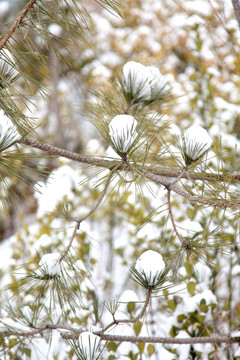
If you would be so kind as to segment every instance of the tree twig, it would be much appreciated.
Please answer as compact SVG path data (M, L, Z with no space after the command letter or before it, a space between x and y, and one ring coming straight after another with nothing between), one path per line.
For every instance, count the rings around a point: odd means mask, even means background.
M19 26L23 20L24 18L37 1L38 0L30 0L24 9L14 22L10 29L8 31L6 35L2 41L0 41L0 50L4 47L12 36L15 31Z
M179 233L176 227L176 225L173 217L171 205L171 191L168 187L167 192L168 190L168 206L169 214L173 227L174 230L178 238L182 244L182 248L183 247L187 248L187 244L186 243L182 237Z
M150 301L152 293L152 288L149 288L148 291L146 299L144 303L143 307L140 312L136 317L128 319L115 319L109 324L102 329L93 333L96 335L102 336L102 334L112 327L116 325L121 324L134 323L138 321L145 313Z
M192 201L200 203L204 205L213 206L223 208L229 208L236 207L240 205L240 201L232 202L226 202L217 200L213 200L205 199L195 195L192 195L185 191L185 190L174 185L170 182L162 177L161 177L149 172L147 172L143 169L142 168L142 173L149 179L166 187L167 189L170 185L172 191L189 200Z
M91 216L98 207L102 201L105 195L111 179L113 174L113 172L111 172L106 182L105 186L103 190L100 194L96 202L91 210L85 215L80 219L76 220L76 224L72 235L68 245L64 251L62 253L58 261L60 263L61 263L69 251L72 245L74 239L82 221L86 220L89 216Z

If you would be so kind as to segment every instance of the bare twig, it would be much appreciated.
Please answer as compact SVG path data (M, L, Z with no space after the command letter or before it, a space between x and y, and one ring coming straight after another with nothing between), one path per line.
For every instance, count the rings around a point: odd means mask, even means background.
M182 244L182 247L185 247L186 249L187 245L186 243L179 233L176 227L176 225L173 217L171 205L171 191L168 187L167 192L168 190L168 206L169 214L173 227L174 230L178 238Z
M96 202L91 210L85 215L80 219L76 220L76 224L72 235L68 245L64 251L62 253L58 261L60 263L65 257L69 251L72 245L74 239L82 221L86 220L90 215L92 215L97 208L99 206L105 195L111 179L113 174L113 172L111 172L106 182L105 186L103 190L100 194Z
M17 19L16 19L11 27L4 38L0 43L0 50L4 47L12 36L15 31L19 26L23 20L24 18L37 1L38 0L30 0L26 6Z

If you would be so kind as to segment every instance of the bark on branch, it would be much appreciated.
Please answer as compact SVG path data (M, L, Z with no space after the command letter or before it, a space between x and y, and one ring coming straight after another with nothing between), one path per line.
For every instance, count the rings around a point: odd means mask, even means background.
M7 43L12 36L15 31L19 26L22 22L24 18L37 1L38 0L30 0L24 9L14 22L10 29L9 29L7 33L2 41L0 41L0 50L4 48Z
M158 337L143 337L131 336L109 335L105 335L105 334L101 336L102 341L103 340L120 342L143 343L151 343L174 344L206 344L208 343L215 344L228 343L226 344L240 343L240 337L217 336L207 337L180 338Z
M240 205L239 201L234 202L228 201L211 200L190 194L183 189L178 187L166 178L174 177L178 178L179 176L182 178L199 180L204 181L208 180L217 182L222 181L226 181L226 176L207 174L201 177L180 171L176 171L168 170L166 166L161 170L156 169L146 166L142 168L142 164L140 164L141 169L138 173L152 181L162 185L167 188L171 187L171 191L176 193L190 201L197 202L204 205L225 208L232 208ZM110 160L102 158L83 155L72 152L47 144L38 141L33 139L22 138L19 142L21 144L26 145L45 151L52 155L64 157L76 161L100 167L106 168L110 170L122 170L129 171L130 167L125 164L122 160ZM240 174L235 174L237 175L228 176L228 181L236 181L240 179Z
M129 336L115 335L105 334L99 335L99 332L93 332L93 334L100 336L102 340L109 341L121 342L142 343L148 343L171 344L208 344L206 343L215 344L220 344L225 343L230 345L236 343L240 344L240 337L224 336L219 335L215 336L203 337L179 338L163 337L147 337ZM74 339L84 331L63 325L48 324L39 328L35 327L30 331L17 331L7 330L0 333L0 337L11 337L9 336L25 337L25 338L37 335L42 333L47 330L51 331L56 329L60 330L64 330L64 333L62 334L63 338Z
M121 165L122 160L113 160L105 159L98 157L88 156L79 154L44 143L38 141L34 139L22 138L19 142L20 144L29 146L43 151L53 155L67 158L75 161L93 165L98 167L102 167L107 168L111 170L118 164L119 164L118 170L130 169L123 164ZM154 168L145 166L143 170L148 171L155 175L164 177L169 178L178 178L179 176L183 179L187 179L205 181L219 182L223 182L227 180L232 182L236 182L240 181L240 174L228 174L224 175L216 174L205 173L204 177L200 175L189 172L187 174L182 172L183 171L175 170L163 165L160 165Z

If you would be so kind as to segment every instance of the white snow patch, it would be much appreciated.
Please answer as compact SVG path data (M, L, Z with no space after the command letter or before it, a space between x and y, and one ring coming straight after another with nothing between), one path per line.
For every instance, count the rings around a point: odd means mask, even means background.
M148 282L150 286L154 286L156 283L160 274L165 268L165 264L163 260L161 255L157 252L152 250L147 250L149 251L144 252L138 259L135 265L135 269L143 276L145 277Z
M58 260L59 260L60 256L60 253L50 253L43 255L43 256L39 262L39 268L37 272L40 276L41 275L46 273L52 276L57 275L59 275L61 270L61 266Z
M136 129L137 125L137 121L136 120L133 116L129 115L123 115L125 114L121 115L118 115L113 118L109 124L109 134L113 143L117 150L123 153L127 153L127 152L131 147L135 140L138 134L137 133Z
M206 151L211 147L213 142L212 139L207 132L207 131L200 126L196 125L192 125L194 126L189 127L184 133L185 148L184 149L186 153L193 161L202 156L204 153Z
M86 331L86 332L81 333L79 337L79 342L80 348L86 356L86 359L89 359L94 360L98 358L100 354L99 344L100 342L100 337L97 336L90 332Z

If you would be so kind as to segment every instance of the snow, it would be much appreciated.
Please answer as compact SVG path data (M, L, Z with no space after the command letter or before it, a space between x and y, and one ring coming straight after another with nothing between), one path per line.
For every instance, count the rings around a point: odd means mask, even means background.
M53 23L49 25L48 29L51 35L58 37L60 37L60 36L62 32L62 28L58 25L59 24Z
M186 345L182 345L177 347L178 360L188 360L189 358L189 356L190 344ZM180 330L176 337L177 338L190 338L189 334L184 330Z
M123 67L123 81L124 91L131 94L133 98L137 101L145 101L150 99L151 95L150 81L152 80L151 74L145 66L137 62L131 61L126 63Z
M11 5L9 1L2 1L0 4L0 11L1 17L3 17L7 14L10 9Z
M133 61L131 61L126 63L123 67L122 76L122 82L123 88L125 93L130 94L132 98L136 102L141 102L150 100L152 98L156 97L164 90L166 93L166 80L162 75L157 67L153 66L145 66L140 63Z
M9 144L17 140L21 137L16 128L8 117L4 114L3 110L0 110L0 144L4 139L8 139L8 141L7 141Z
M132 290L125 290L122 294L118 302L119 305L117 310L119 314L120 312L124 313L127 313L127 304L132 302L135 303L139 302L139 299L136 293Z
M138 259L135 265L135 269L148 281L149 286L155 286L161 273L165 268L165 264L163 260L161 255L157 252L152 250L148 250L143 253Z
M52 276L57 275L59 275L61 270L61 266L59 262L58 261L60 257L60 253L51 253L43 255L43 256L39 262L39 266L38 273L40 275L47 274Z
M126 115L122 114L124 115L118 115L113 118L109 124L109 134L115 148L122 153L127 153L133 144L138 135L136 128L138 123L134 117L130 115Z
M74 196L72 189L78 186L78 182L81 180L76 171L74 171L69 165L65 165L60 167L50 175L46 183L40 182L38 184L41 189L41 193L35 193L35 197L37 198L38 202L38 209L37 216L42 217L46 212L50 212L54 210L59 201L63 200L67 198L69 202Z
M87 332L82 332L79 337L79 344L80 348L84 354L86 359L88 359L95 360L99 358L100 352L100 337L95 335L91 332L85 331Z
M184 149L185 153L194 161L199 158L212 146L213 142L207 131L200 126L198 125L194 125L190 127L185 131L183 136L185 144Z

